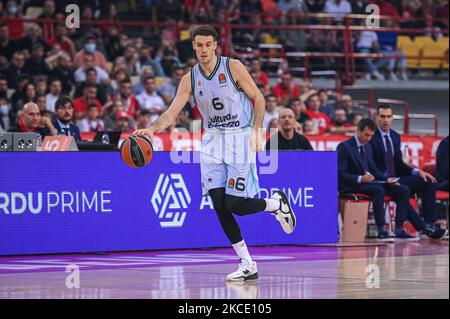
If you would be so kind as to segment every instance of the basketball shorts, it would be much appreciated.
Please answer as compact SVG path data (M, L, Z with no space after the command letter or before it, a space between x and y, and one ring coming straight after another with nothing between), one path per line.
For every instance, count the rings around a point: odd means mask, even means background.
M221 130L210 130L204 134L201 144L200 156L201 178L203 195L207 196L210 189L226 187L226 194L240 197L251 198L259 194L259 184L256 167L256 153L250 148L251 128L243 129Z

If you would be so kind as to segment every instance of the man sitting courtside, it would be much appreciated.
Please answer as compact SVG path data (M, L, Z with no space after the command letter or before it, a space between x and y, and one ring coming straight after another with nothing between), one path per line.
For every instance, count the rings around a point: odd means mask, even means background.
M59 98L55 103L55 109L56 117L54 120L54 125L58 132L58 135L73 136L76 141L80 141L81 137L79 128L75 125L71 123L73 118L74 106L72 101L69 97L65 96Z
M294 111L290 108L283 108L279 114L279 126L280 128L278 134L273 135L267 140L266 145L266 150L274 149L283 150L313 150L312 146L306 137L300 134L296 130L296 126L300 126L296 119Z
M377 121L378 127L372 140L371 145L373 149L375 162L379 170L387 177L400 177L399 183L409 188L411 194L417 193L422 199L422 213L426 223L431 225L436 220L435 207L436 198L435 197L435 187L436 179L431 175L426 172L410 166L404 162L401 149L401 142L400 135L392 129L393 115L393 111L390 105L386 104L380 104L377 109Z
M18 122L17 126L13 127L8 131L13 132L23 132L21 133L33 132L40 136L43 140L44 136L57 135L57 130L49 119L45 117L42 117L40 112L39 107L36 103L30 102L24 105L22 110L18 113Z
M349 139L339 144L337 149L338 155L338 167L339 193L355 193L368 195L371 199L375 216L375 220L378 228L378 239L383 240L389 239L389 236L385 228L386 224L385 220L384 201L385 194L391 195L397 204L395 237L399 239L415 239L403 230L403 225L406 220L410 221L416 230L420 231L432 238L441 238L445 236L445 231L426 225L417 213L412 208L409 202L410 193L408 187L398 184L395 178L386 178L385 174L379 171L373 159L373 150L369 143L375 134L376 126L372 120L368 119L363 119L358 123L356 134Z
M439 184L438 183L437 189L449 192L449 136L447 135L440 143L436 155L436 176L438 180Z

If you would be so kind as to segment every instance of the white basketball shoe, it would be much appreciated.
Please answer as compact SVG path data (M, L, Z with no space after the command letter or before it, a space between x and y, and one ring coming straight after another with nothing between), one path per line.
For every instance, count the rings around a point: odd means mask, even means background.
M280 190L276 190L272 197L270 198L280 200L280 207L278 211L271 212L276 218L280 223L283 229L287 234L291 234L295 230L296 224L296 217L285 193Z
M226 280L232 282L241 281L245 281L254 280L258 279L258 275L256 261L251 264L245 259L241 259L238 268L238 270L227 275Z

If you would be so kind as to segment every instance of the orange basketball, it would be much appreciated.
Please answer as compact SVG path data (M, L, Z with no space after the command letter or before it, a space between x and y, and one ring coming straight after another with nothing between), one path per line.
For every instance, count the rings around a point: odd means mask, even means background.
M153 149L152 144L149 138L141 135L132 135L124 140L120 148L121 157L124 162L129 166L135 168L142 167L146 165L151 161L153 154Z

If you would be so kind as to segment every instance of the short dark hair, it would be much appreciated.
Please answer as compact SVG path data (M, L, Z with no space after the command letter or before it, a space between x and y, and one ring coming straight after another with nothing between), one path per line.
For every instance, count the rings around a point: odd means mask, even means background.
M307 98L306 102L308 105L313 97L317 97L321 98L320 97L318 93L314 93L312 94Z
M88 105L87 109L88 111L93 108L98 108L98 106L96 104L92 103Z
M174 74L176 71L181 70L184 72L184 67L181 65L177 65L173 66L171 70L171 74Z
M266 100L273 97L274 98L276 98L276 95L272 93L270 93L266 95L265 98Z
M365 130L366 127L373 131L377 130L376 129L376 125L374 121L368 118L364 118L360 120L357 127L359 128L357 129L361 131L361 132Z
M385 103L378 105L376 113L377 113L378 116L380 109L384 109L384 110L388 109L392 110L392 106L390 104Z
M198 35L205 36L212 36L215 42L216 40L217 42L218 34L214 27L213 27L209 25L203 25L198 27L193 31L192 36L192 41L194 41L196 36Z
M146 76L144 79L144 83L148 80L150 79L155 80L155 76L149 75L151 76Z
M145 110L143 110L139 113L138 117L143 116L151 115L151 112L147 110L143 109Z
M86 76L89 72L95 72L97 75L97 70L95 68L91 67L90 67L86 69L85 72Z
M97 89L97 88L96 84L90 83L86 83L83 89L84 90L86 90L92 88Z
M70 103L73 108L73 102L71 98L67 96L61 96L63 97L59 97L55 103L55 110L61 108L59 107L63 107L68 103Z

